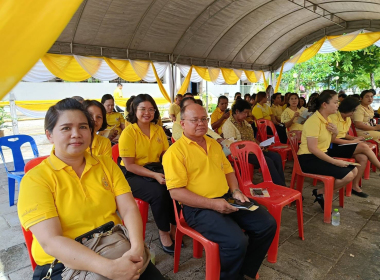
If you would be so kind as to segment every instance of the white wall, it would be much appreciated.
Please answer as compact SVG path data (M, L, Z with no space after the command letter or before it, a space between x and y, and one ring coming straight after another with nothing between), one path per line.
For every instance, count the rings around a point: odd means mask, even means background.
M91 99L100 98L107 93L112 94L117 84L104 82L102 83L91 83L69 82L43 82L39 83L25 82L20 82L12 91L15 95L17 100L57 100L77 95L81 96L86 99ZM142 93L150 94L154 98L162 98L162 95L157 84L139 83L123 83L123 96L128 97L132 95L136 95ZM169 94L169 87L167 83L163 85ZM9 100L9 95L8 95L2 100Z

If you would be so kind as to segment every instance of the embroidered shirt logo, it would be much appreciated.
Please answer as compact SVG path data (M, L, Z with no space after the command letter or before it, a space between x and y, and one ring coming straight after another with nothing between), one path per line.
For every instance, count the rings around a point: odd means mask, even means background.
M159 137L158 136L156 140L158 143L162 143L162 139Z
M102 182L103 186L106 190L110 190L110 187L107 179L105 175L104 175L102 179Z

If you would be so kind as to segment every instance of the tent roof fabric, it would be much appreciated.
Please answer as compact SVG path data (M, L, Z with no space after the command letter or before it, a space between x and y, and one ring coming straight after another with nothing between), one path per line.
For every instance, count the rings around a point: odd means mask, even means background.
M84 0L71 20L49 51L53 53L105 56L116 58L143 59L159 61L167 61L190 65L261 70L274 70L280 67L281 63L299 50L306 44L310 44L327 35L339 35L361 29L376 31L380 31L380 2L371 0L366 1L340 0L253 0L91 0Z

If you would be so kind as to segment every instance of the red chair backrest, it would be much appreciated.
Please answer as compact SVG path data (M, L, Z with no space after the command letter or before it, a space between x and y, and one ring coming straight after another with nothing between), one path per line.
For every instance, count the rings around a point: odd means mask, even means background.
M352 121L351 128L354 135L353 136L357 137L357 134L355 126L353 122Z
M291 147L294 160L294 167L297 171L301 171L301 168L299 163L297 154L299 147L299 143L301 139L302 133L302 131L298 130L293 130L288 133L288 139Z
M248 159L248 155L251 153L255 154L259 162L260 167L262 172L264 182L272 182L272 179L262 151L260 147L255 143L251 141L239 141L231 144L230 148L232 157L234 161L234 166L236 170L240 170L236 173L238 178L239 184L245 194L249 194L250 192L248 186L252 184L252 173L250 170Z
M172 135L171 140L172 144L176 143L175 142L175 140Z
M280 143L280 140L276 129L272 121L264 119L261 119L256 121L258 131L260 135L261 139L261 141L267 140L268 138L267 131L267 127L270 127L271 130L274 135L274 139L276 144Z
M348 133L350 136L355 136L354 132L352 128L353 127L350 127Z
M30 230L26 231L22 226L22 232L23 230L24 237L29 255L33 271L37 265L35 262L31 252L31 250L33 239L33 235L31 231ZM31 169L39 164L45 159L49 156L41 156L43 157L38 157L30 160L30 161L25 164L24 170L25 174Z
M117 164L118 159L119 155L119 153L118 144L114 144L116 145L112 146L112 157L115 163Z

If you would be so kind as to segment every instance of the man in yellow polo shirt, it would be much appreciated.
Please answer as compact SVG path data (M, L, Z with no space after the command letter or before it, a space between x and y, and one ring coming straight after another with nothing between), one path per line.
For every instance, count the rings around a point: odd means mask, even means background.
M218 101L217 107L211 115L211 125L213 130L220 135L222 134L222 127L225 121L230 117L231 113L231 111L227 109L228 105L228 98L225 96L219 96Z
M122 98L123 98L122 90L123 86L121 83L118 83L117 86L118 87L114 90L113 95L115 99Z
M180 111L180 104L183 97L182 94L177 94L175 98L175 102L174 103L170 105L169 110L169 115L170 119L174 122L176 121L176 117L177 115Z
M274 219L264 208L260 207L254 211L239 210L227 203L226 198L233 196L237 200L248 201L247 197L240 192L234 172L229 162L224 155L221 146L214 140L206 136L208 119L205 109L197 104L191 104L181 109L181 125L184 131L183 136L168 149L163 158L163 164L165 172L166 184L172 198L182 203L184 216L187 223L206 238L219 244L221 269L220 280L243 279L244 275L254 279L276 232L276 223ZM244 229L245 233L240 229Z

